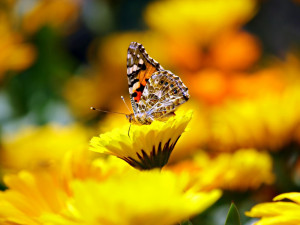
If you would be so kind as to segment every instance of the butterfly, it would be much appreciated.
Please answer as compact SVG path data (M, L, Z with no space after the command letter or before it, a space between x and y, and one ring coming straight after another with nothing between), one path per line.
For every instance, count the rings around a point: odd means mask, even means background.
M175 114L174 112L176 108L187 101L190 97L188 89L178 76L169 71L164 69L160 64L148 55L142 44L135 42L131 42L127 54L127 72L129 91L133 113L126 115L126 116L130 123L143 125L146 124L150 124L155 120L164 121Z

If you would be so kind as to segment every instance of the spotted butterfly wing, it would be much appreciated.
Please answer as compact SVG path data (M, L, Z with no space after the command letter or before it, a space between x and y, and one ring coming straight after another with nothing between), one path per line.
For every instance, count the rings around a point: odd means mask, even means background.
M140 44L136 42L132 42L128 48L127 59L127 73L129 89L129 93L131 98L131 102L134 113L138 113L138 103L140 100L145 87L149 79L152 75L155 72L163 70L159 63L157 62L148 55L144 47Z
M174 112L178 106L186 102L189 98L188 88L184 85L180 78L171 72L166 70L160 71L154 73L149 80L145 88L142 96L138 104L139 112L142 113L146 113L150 118L158 120L166 120L169 116L174 115Z
M131 101L134 114L132 121L141 124L149 124L154 120L164 120L174 114L175 109L189 99L189 95L188 88L183 83L180 78L168 70L164 70L162 66L148 55L144 48L140 43L132 42L128 48L127 61L127 72L129 88L129 92L131 97Z

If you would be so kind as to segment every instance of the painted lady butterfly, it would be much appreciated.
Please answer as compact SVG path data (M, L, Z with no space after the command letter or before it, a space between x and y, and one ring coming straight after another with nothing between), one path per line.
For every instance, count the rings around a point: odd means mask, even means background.
M174 115L175 109L180 105L186 102L190 96L187 88L183 83L180 78L169 71L164 69L160 64L149 56L143 46L136 42L132 42L128 48L127 59L127 71L129 90L132 106L134 113L125 116L129 119L129 122L137 124L150 124L155 120L163 121Z

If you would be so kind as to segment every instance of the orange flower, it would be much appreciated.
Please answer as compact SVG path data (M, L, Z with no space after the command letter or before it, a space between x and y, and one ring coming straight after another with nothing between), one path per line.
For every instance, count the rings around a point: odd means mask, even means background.
M285 90L289 88L289 83L286 79L283 71L277 68L271 68L262 69L252 74L238 74L232 77L230 84L230 96L228 97L243 99L253 99L268 95L269 94L281 95Z
M228 96L229 88L229 82L230 78L225 75L222 71L214 69L204 69L188 79L186 83L189 88L191 95L195 97L199 100L209 104L214 103L212 104L220 103Z
M176 68L178 71L182 71L182 74L185 74L187 70L191 73L195 72L202 68L203 66L206 62L206 56L200 44L196 42L191 40L187 41L186 39L181 39L178 37L174 37L170 38L166 38L164 39L165 43L160 43L161 46L167 46L167 50L166 48L163 53L168 56L167 58L168 62L165 62L172 67Z
M211 59L209 64L226 71L239 70L244 70L250 68L259 58L261 54L261 50L259 41L253 36L246 32L240 32L228 32L223 34L219 37L216 38L211 46L210 50L210 55Z
M192 80L187 80L187 84L193 96L197 97L201 101L210 104L217 104L224 103L229 100L252 99L260 98L269 94L280 95L284 90L288 88L289 83L284 76L282 69L274 68L267 68L251 74L245 73L230 73L215 69L205 69L199 72L192 77Z

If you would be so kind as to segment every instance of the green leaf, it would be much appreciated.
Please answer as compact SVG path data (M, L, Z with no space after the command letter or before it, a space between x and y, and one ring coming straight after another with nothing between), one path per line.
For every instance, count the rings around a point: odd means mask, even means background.
M188 221L181 222L180 225L193 225L191 221L187 220Z
M226 225L241 225L239 213L237 208L234 203L232 203L229 210L225 224Z

